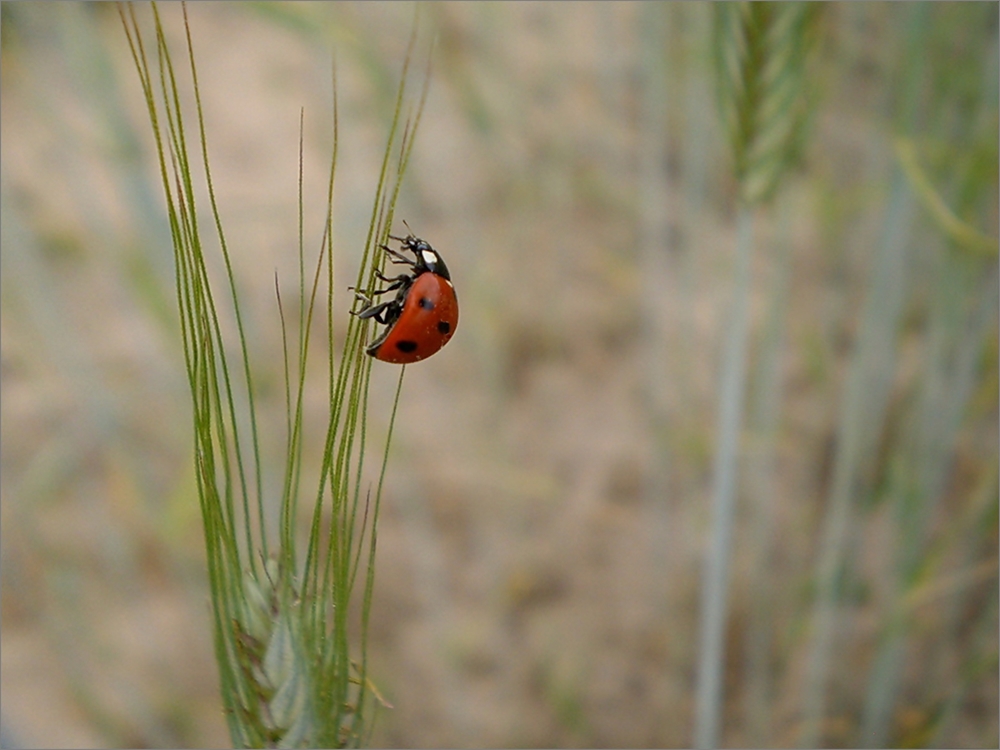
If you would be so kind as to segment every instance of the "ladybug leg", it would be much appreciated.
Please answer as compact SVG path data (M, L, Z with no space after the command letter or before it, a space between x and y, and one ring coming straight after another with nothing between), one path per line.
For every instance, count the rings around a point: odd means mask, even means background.
M375 273L376 277L385 282L391 282L389 286L380 290L372 290L365 293L358 292L354 286L348 287L348 290L354 290L356 299L360 299L370 304L372 303L370 296L372 297L384 294L388 292L396 290L406 285L410 282L410 276L406 274L402 274L396 277L389 278L377 271Z
M376 275L381 281L390 282L388 287L378 290L372 290L366 293L373 297L381 295L391 291L402 290L400 293L405 293L412 282L412 277L406 274L402 274L396 277L390 278L384 276L380 272L376 271Z
M390 283L390 286L378 293L380 293L398 288L411 279L410 274L401 274L394 277L387 277L379 271L375 270L375 276L382 281Z
M354 313L360 319L365 319L372 318L383 325L387 324L386 314L395 303L395 299L376 305L371 305L362 309L361 311Z
M402 309L401 296L405 296L405 293L412 279L406 275L402 275L396 279L384 279L393 282L389 287L379 290L371 290L365 294L355 291L355 298L363 301L364 305L361 310L355 313L361 319L371 318L384 325L388 325L399 317ZM372 297L401 289L394 298L388 301L374 304Z
M415 267L416 263L400 253L385 245L379 247L381 247L386 254L390 256L390 262L397 264L405 264L411 267Z
M355 300L359 300L364 303L360 311L351 310L351 314L359 315L362 313L367 313L362 317L370 317L372 313L368 314L368 311L377 307L379 308L388 303L380 303L380 305L374 305L373 299L365 293L356 291L354 287L348 287L349 290L355 290ZM369 294L378 294L378 292L373 292Z
M378 296L392 291L401 290L399 293L403 295L412 283L412 277L406 273L395 277L387 277L376 270L375 274L381 281L389 283L384 289L373 290L368 293L373 296Z

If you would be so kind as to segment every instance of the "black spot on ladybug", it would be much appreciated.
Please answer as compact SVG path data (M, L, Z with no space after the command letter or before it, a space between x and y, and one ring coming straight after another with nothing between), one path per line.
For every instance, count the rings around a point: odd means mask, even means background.
M419 306L424 309L429 310L433 310L435 305L433 301L428 298L424 297L419 300Z
M407 340L402 340L396 343L397 349L404 353L410 353L414 352L417 348L417 343L413 341Z
M438 321L437 328L440 334L446 334L450 332L451 327L449 323L445 321Z

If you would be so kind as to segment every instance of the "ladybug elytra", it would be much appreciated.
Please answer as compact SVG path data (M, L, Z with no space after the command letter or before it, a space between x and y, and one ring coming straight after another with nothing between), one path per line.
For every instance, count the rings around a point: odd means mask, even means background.
M389 237L401 243L401 250L412 252L414 260L384 245L380 246L388 255L392 263L409 267L408 271L393 277L387 277L377 270L375 276L389 285L384 289L371 291L368 296L358 295L366 304L357 314L360 319L372 319L387 327L366 349L367 354L385 362L407 364L427 358L442 348L454 334L458 321L458 306L456 294L447 267L439 254L430 244L410 233L406 238ZM395 298L375 305L370 298L392 291L396 292Z

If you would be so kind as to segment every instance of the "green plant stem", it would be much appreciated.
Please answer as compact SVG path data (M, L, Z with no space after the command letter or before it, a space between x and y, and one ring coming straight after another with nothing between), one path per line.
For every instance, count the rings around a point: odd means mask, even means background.
M705 567L701 610L702 616L696 706L695 747L712 748L717 747L722 699L722 675L724 663L724 636L727 607L729 568L737 484L738 451L743 419L749 338L751 264L753 251L753 208L741 204L737 221L738 232L735 273L735 291L723 358L717 428L718 442L715 459L711 533Z
M888 622L871 669L861 729L862 744L867 747L881 747L890 741L892 714L901 681L912 617L911 597L936 571L937 556L927 554L928 528L944 488L962 419L973 390L977 367L988 332L995 326L997 297L994 266L986 284L982 284L978 274L969 279L968 257L942 251L937 257L940 280L935 291L927 359L918 412L914 415L915 427L903 445L897 471L893 472L889 493L898 527ZM979 296L979 302L967 316L961 308L970 296Z
M769 312L760 340L748 418L750 442L746 463L748 499L752 512L748 532L751 555L749 566L750 608L746 640L746 686L744 692L746 720L751 744L761 747L771 746L771 726L773 681L772 668L775 621L775 606L779 599L774 583L771 561L775 518L775 437L778 429L783 394L782 359L785 352L791 272L791 251L790 226L795 207L802 204L792 201L786 192L777 197L779 220L776 245L772 263L774 278Z
M890 189L890 203L885 218L885 233L876 250L872 275L861 321L860 339L850 367L844 394L831 492L823 523L816 577L816 596L812 618L813 631L808 656L803 708L804 718L802 741L804 747L815 747L821 739L821 722L825 709L826 690L838 626L838 587L848 543L853 507L859 487L859 478L872 454L875 440L881 431L891 383L898 322L902 312L909 245L909 230L914 212L914 204L904 176L899 169L894 169Z

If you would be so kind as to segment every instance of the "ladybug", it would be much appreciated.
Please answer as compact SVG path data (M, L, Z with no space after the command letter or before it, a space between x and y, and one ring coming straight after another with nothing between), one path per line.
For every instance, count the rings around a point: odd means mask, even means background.
M379 360L399 364L407 364L423 360L440 350L453 336L458 324L458 306L456 294L448 269L440 255L430 244L410 233L406 238L389 237L401 243L401 250L411 252L415 257L415 261L383 244L381 248L389 255L391 263L409 266L409 271L394 277L387 277L376 270L376 277L389 284L386 288L370 292L371 298L395 290L396 296L390 301L374 304L368 296L356 295L367 304L356 314L360 319L373 319L387 327L366 349L366 353Z

